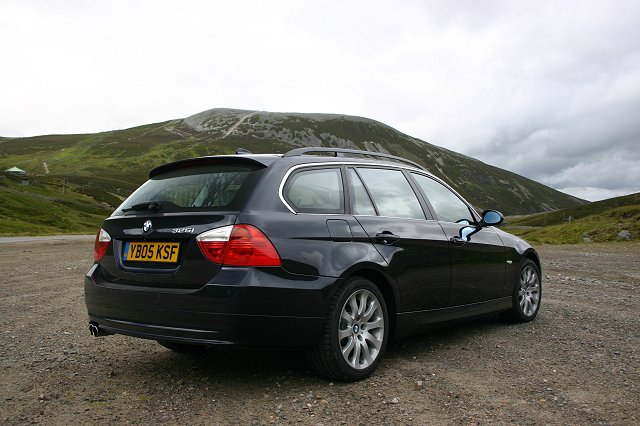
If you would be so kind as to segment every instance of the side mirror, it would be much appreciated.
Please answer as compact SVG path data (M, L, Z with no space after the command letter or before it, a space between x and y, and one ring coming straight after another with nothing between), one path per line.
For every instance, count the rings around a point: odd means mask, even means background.
M494 210L485 210L482 214L482 220L480 224L482 226L496 226L502 223L505 217L499 212Z

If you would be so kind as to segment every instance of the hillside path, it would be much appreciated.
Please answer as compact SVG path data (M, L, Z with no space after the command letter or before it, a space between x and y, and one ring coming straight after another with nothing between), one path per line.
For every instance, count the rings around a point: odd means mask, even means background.
M227 137L234 131L235 131L238 126L244 121L251 116L255 115L258 111L254 111L243 116L232 126L228 129L222 137L222 138L226 138Z

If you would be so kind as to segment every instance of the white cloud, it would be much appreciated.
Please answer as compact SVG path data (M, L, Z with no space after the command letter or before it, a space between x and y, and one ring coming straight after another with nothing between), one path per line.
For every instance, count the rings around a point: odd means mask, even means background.
M597 201L617 197L636 193L640 192L638 187L632 188L621 188L613 190L604 188L590 187L569 187L565 188L558 188L560 191L571 194L579 198L591 201ZM640 202L640 197L637 198Z

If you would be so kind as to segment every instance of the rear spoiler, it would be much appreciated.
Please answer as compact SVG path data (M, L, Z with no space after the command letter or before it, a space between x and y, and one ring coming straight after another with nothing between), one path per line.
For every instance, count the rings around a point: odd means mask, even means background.
M238 164L252 165L262 167L267 167L280 157L281 159L281 155L221 155L217 156L211 156L192 158L177 161L161 165L153 169L149 173L149 178L152 178L160 174L177 169L196 166L218 164Z

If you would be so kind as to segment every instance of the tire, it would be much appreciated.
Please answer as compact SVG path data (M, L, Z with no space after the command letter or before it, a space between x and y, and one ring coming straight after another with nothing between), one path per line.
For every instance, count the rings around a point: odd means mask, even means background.
M321 342L307 354L310 364L315 371L328 379L344 381L358 381L370 376L377 367L385 351L388 339L390 324L385 300L379 289L369 280L359 277L352 277L338 291L331 304L323 329Z
M179 343L167 341L158 340L157 342L164 347L178 353L196 353L204 351L207 347L203 345L186 344L184 343Z
M525 259L521 265L517 281L514 286L512 297L512 309L506 313L506 318L514 322L519 322L519 323L532 321L536 317L540 307L542 299L542 283L540 271L536 264L529 259Z

